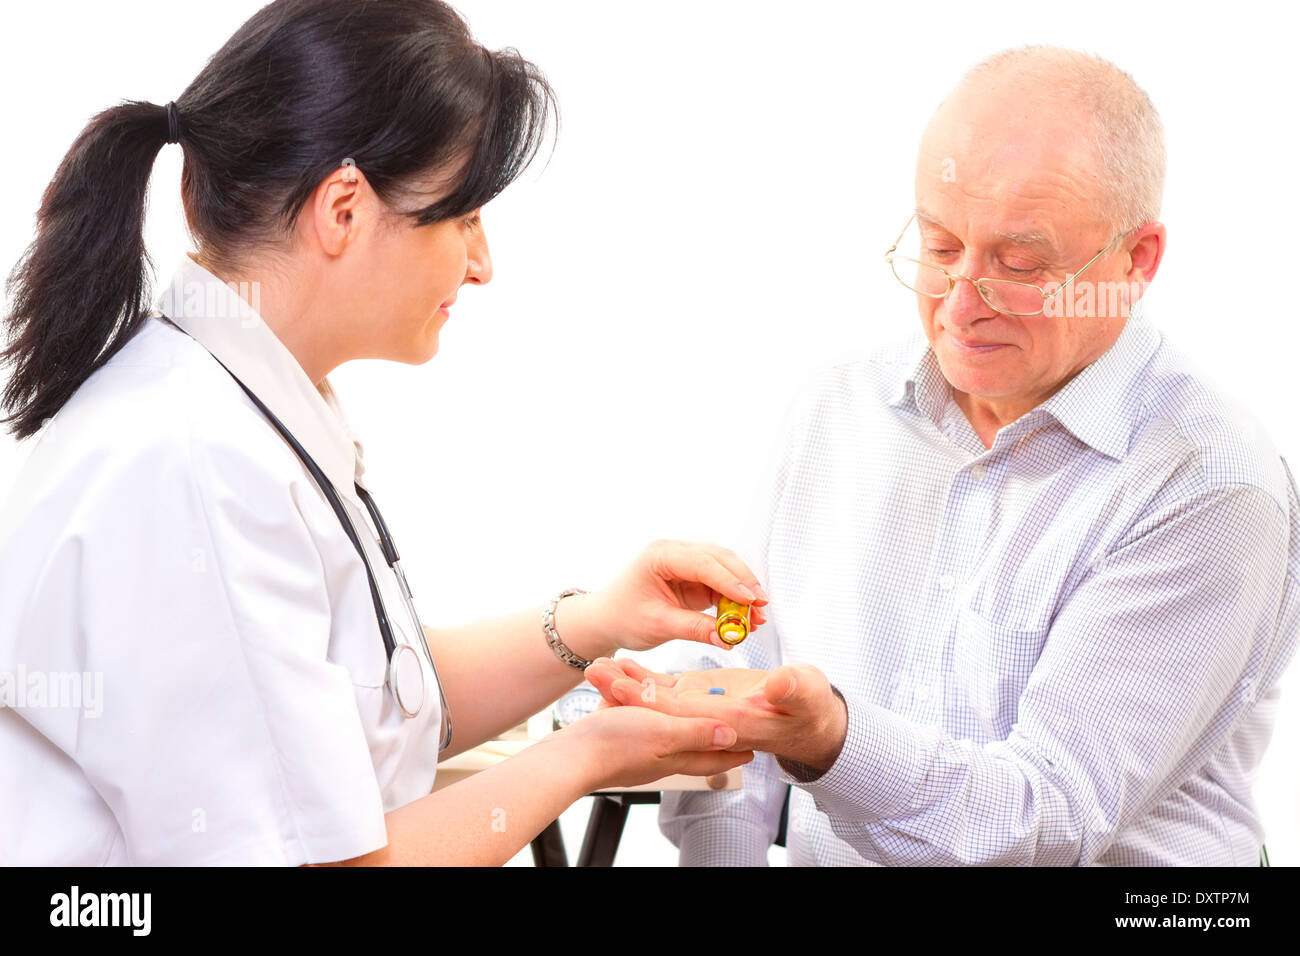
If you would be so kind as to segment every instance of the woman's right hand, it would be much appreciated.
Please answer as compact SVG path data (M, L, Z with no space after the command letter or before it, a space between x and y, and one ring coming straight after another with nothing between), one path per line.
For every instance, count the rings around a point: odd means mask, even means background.
M580 747L589 760L594 789L640 785L674 774L709 776L722 773L751 761L754 755L752 751L727 752L737 739L735 730L716 718L672 716L642 707L602 707L557 733L568 743Z

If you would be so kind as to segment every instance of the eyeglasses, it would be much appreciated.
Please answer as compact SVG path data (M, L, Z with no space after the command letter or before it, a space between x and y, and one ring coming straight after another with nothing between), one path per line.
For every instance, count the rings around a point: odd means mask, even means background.
M977 278L951 273L941 267L895 253L908 228L916 217L914 213L885 255L885 259L900 282L911 291L936 299L945 299L960 279L971 282L984 302L991 308L1003 314L1024 317L1039 315L1045 311L1049 302L1062 292L1066 286L1111 249L1117 241L1133 230L1128 230L1117 235L1087 263L1069 276L1050 293L1039 286L1014 280L989 277Z

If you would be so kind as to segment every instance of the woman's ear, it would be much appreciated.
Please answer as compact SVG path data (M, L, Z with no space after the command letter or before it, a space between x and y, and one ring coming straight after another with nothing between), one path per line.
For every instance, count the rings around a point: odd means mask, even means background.
M362 199L368 188L364 175L350 159L346 159L319 184L313 193L308 208L313 233L322 250L329 256L338 256L356 239L363 210Z

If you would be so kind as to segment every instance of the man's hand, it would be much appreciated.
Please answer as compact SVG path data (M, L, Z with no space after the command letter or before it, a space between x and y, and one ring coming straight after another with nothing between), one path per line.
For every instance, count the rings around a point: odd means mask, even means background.
M713 717L736 729L738 738L732 749L767 751L782 759L804 765L819 775L834 764L847 734L847 711L843 701L832 689L824 673L810 665L787 665L772 671L729 668L692 672L674 676L653 673L632 661L603 658L592 663L585 676L610 704L643 707L678 717ZM715 687L725 691L721 694L710 693Z

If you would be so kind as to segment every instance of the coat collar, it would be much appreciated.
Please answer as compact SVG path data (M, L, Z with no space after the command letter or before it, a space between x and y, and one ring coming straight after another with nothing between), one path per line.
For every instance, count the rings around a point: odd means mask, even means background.
M169 285L158 294L155 310L196 340L238 378L274 413L315 461L341 496L362 507L353 483L360 483L364 469L361 444L356 438L327 377L314 386L300 364L258 314L256 289L228 284L185 255L180 262Z

